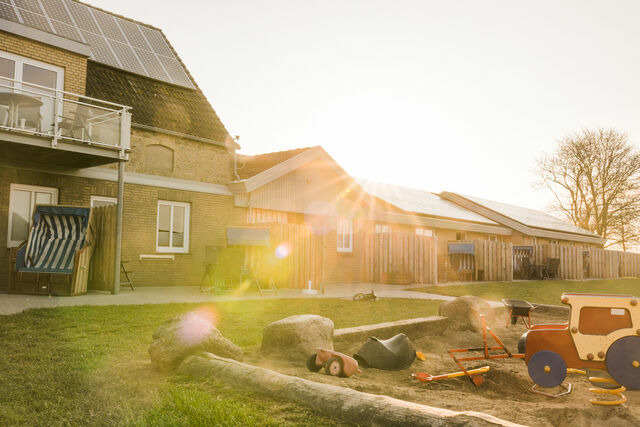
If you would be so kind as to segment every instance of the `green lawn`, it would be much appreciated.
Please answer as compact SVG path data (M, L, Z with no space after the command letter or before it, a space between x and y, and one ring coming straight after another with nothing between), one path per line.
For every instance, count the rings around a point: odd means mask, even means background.
M427 300L384 299L376 302L353 302L348 300L300 299L229 302L205 304L175 304L138 306L74 307L32 310L16 315L0 317L0 425L288 425L319 425L336 424L335 420L315 414L305 408L257 394L235 389L212 380L200 381L158 373L151 369L147 352L153 330L164 321L178 314L198 308L209 310L217 320L217 325L223 334L247 351L256 351L260 344L262 329L270 322L295 314L318 314L331 318L338 328L437 314L438 303Z
M611 279L609 280L572 281L553 280L514 282L482 282L464 285L438 286L431 286L414 290L430 293L453 296L474 295L486 299L499 301L504 298L513 299L521 299L536 303L546 304L561 305L560 299L563 292L626 294L640 296L640 279Z

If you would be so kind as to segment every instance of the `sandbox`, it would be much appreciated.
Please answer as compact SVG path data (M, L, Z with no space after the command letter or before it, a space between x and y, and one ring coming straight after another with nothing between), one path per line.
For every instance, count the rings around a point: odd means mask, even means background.
M574 385L571 394L557 398L551 398L531 393L530 389L533 383L529 377L525 363L520 359L482 360L474 364L464 365L469 368L487 365L492 369L485 375L487 382L476 388L467 377L428 383L422 383L412 378L410 373L420 371L435 375L459 370L446 351L452 348L482 346L482 336L480 332L446 330L441 333L414 339L415 348L428 356L424 361L416 360L409 369L398 371L388 371L368 369L349 378L340 378L307 371L303 359L298 364L276 359L264 359L259 353L247 354L245 360L249 363L312 381L344 387L360 391L457 411L474 411L483 412L518 424L564 426L605 424L616 425L640 425L640 391L625 391L628 401L625 405L611 407L595 406L588 401L594 397L589 391L591 385L584 376L570 373L566 379ZM490 326L512 352L516 352L518 339L526 330L522 324L506 328L504 322L495 320ZM559 323L567 320L567 313L560 311L551 311L534 315L534 323ZM358 350L362 342L339 342L335 344L336 350L352 355Z

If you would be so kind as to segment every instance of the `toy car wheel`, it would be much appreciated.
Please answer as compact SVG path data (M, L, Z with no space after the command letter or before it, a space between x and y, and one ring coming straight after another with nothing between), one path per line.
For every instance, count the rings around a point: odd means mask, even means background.
M318 372L322 367L322 365L317 365L316 360L316 353L310 355L307 360L306 365L309 371L314 372Z
M606 360L607 370L613 379L630 390L636 390L640 389L640 337L632 336L628 336L619 339L612 344L607 351Z
M344 376L343 363L342 359L335 357L330 357L325 364L325 371L328 375L335 376Z
M559 354L552 351L542 350L533 354L529 360L528 367L528 371L531 378L535 383L542 387L551 388L558 386L565 380L567 373L567 369L566 364L563 359Z

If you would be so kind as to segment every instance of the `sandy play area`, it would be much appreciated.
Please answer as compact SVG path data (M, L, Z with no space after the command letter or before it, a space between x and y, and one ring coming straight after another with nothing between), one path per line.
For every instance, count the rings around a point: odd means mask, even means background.
M625 391L628 402L620 406L594 406L588 401L595 397L589 391L591 385L583 375L569 374L566 379L573 384L573 391L569 395L557 398L550 398L532 393L528 390L533 384L522 359L483 360L465 365L468 368L489 365L491 369L485 376L487 381L477 389L466 377L426 383L419 382L411 377L412 372L422 371L434 375L458 371L458 368L448 354L447 349L453 348L482 346L482 333L467 331L461 332L448 329L441 335L426 337L414 341L415 348L428 355L425 361L416 360L410 368L400 371L386 371L375 369L363 369L363 373L347 378L330 377L322 372L312 373L307 370L302 359L298 365L278 360L260 360L259 354L247 354L246 362L273 369L285 374L298 376L309 380L342 386L369 393L384 394L395 398L448 409L481 411L514 422L529 425L575 426L608 424L612 426L640 425L640 391ZM514 327L505 328L501 318L498 324L490 325L511 352L517 352L517 340L526 330L521 323ZM536 315L533 323L557 323L567 321L562 316ZM352 355L359 349L362 343L357 343L346 346L336 346L336 350Z

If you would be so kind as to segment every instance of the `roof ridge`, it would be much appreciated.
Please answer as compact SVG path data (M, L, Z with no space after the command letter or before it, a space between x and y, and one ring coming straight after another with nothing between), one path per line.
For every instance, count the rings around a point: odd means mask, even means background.
M238 153L238 156L245 157L252 157L263 156L280 154L292 152L297 151L306 151L315 148L320 147L319 145L304 147L278 151L270 152L255 154L246 154Z

